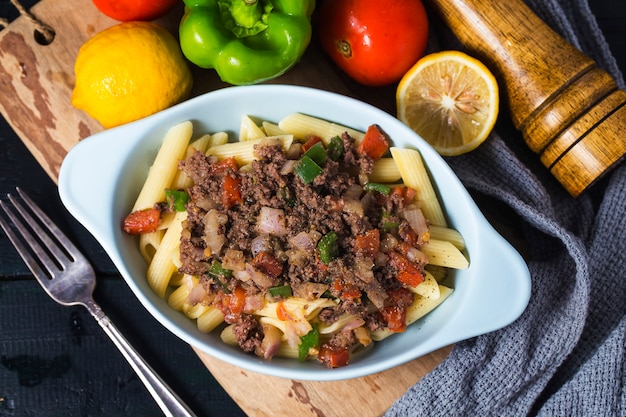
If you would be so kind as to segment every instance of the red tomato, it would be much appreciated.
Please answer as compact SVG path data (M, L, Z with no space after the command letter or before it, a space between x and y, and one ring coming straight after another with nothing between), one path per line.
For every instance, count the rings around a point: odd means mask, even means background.
M179 0L93 0L94 4L102 13L111 18L120 21L148 21L156 19L163 16L169 12Z
M123 229L126 233L133 234L140 234L153 232L157 230L160 222L161 212L155 208L150 208L146 209L140 210L131 213L123 220Z
M361 84L373 86L383 86L398 81L424 53L428 37L428 19L421 0L325 0L319 9L319 35L322 48L344 72Z
M347 348L340 348L332 346L328 344L323 344L320 349L318 356L318 360L325 364L329 368L333 368L342 367L348 365L350 357L349 352Z

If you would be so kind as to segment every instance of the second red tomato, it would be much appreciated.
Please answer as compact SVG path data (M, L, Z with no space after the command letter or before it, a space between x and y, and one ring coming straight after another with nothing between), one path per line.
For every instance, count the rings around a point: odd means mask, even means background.
M320 5L318 31L322 48L345 73L361 84L373 86L383 86L398 81L424 53L428 38L428 22L427 15L421 0L326 0Z
M165 15L180 1L178 0L93 0L93 2L102 13L113 19L124 22L127 21L148 21L156 19Z

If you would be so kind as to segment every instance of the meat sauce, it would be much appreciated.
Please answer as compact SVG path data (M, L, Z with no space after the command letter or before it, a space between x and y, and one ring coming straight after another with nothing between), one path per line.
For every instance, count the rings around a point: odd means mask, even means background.
M310 299L326 297L336 300L336 306L324 308L317 319L330 324L346 313L358 316L361 329L342 331L323 343L318 359L329 367L346 365L347 360L336 363L337 356L327 352L345 352L362 343L363 333L387 327L402 331L403 314L414 297L399 278L401 264L389 260L400 257L423 277L423 263L407 259L407 247L420 247L425 237L417 234L402 216L403 211L413 206L411 191L402 186L383 189L367 186L367 177L372 171L374 159L365 152L360 152L353 138L345 133L340 138L341 152L325 150L328 156L318 166L322 169L307 183L298 170L305 145L295 144L285 152L280 142L269 140L255 147L256 160L244 168L238 167L234 160L222 161L198 151L180 164L180 169L193 180L181 242L181 272L199 277L206 294L201 301L219 308L225 313L225 321L231 324L238 343L243 350L267 357L261 348L264 336L263 328L251 312L262 307L265 299L277 300L291 295Z

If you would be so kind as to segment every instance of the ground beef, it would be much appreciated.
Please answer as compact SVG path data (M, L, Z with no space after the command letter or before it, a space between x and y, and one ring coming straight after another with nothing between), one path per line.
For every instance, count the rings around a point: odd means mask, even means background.
M248 314L243 314L239 320L234 324L232 330L239 346L246 352L253 352L260 347L263 337L263 333L262 328L258 321L252 316Z
M399 287L394 268L387 265L375 265L372 260L365 260L355 249L357 237L377 228L383 233L398 233L383 230L383 223L391 221L405 228L406 222L397 214L406 204L400 195L393 193L387 196L374 192L361 192L362 213L354 210L345 196L359 186L361 180L372 172L374 161L368 156L357 152L354 139L346 133L341 136L344 151L339 161L328 159L323 165L323 172L307 185L291 168L295 162L288 159L280 144L268 143L255 148L256 160L244 169L237 169L199 151L180 163L180 169L194 181L189 190L190 200L187 206L187 217L181 239L180 272L200 277L205 289L214 293L229 292L240 286L250 295L264 294L272 285L291 285L294 289L305 283L316 283L327 289L326 294L339 300L337 307L324 309L319 317L320 321L331 323L347 312L365 320L365 327L371 330L383 328L385 324L378 312L386 300L386 290ZM264 333L257 320L249 314L239 314L233 329L238 343L246 352L254 352L260 345ZM259 215L263 207L281 210L285 222L284 233L262 235L257 231ZM316 247L319 239L330 231L338 235L336 256L327 266L321 263ZM223 262L226 250L240 252L246 266L229 274L220 275L210 271ZM229 206L223 196L226 179L238 181L241 201ZM268 268L259 267L249 274L251 264L256 267L260 251L271 258L273 270L279 270L279 275L258 274ZM311 238L311 247L307 249L298 246L292 239L302 233ZM332 343L341 346L355 343L351 331ZM225 221L210 226L209 213L216 214ZM358 275L359 268L366 264L370 262L370 274Z

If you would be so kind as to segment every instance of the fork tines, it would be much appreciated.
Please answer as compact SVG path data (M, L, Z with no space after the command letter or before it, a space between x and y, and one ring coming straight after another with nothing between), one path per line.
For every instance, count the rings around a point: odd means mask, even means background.
M77 250L74 246L43 211L33 202L29 196L18 187L16 190L19 198L11 194L7 194L7 200L0 200L0 205L10 222L0 214L0 226L8 237L33 274L38 278L53 279L57 272L63 269L64 260L75 260L74 254ZM53 265L57 266L56 270Z

